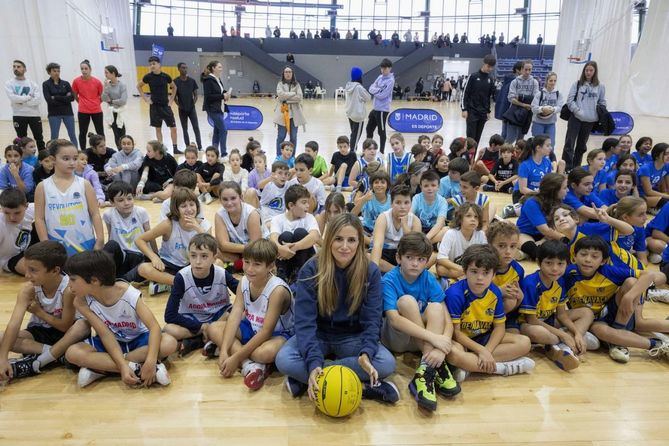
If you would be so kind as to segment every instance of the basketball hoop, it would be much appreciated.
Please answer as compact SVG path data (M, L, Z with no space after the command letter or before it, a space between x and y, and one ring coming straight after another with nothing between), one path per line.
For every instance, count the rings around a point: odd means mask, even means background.
M583 38L579 39L576 39L573 44L571 53L568 58L569 63L576 64L584 64L591 60L591 54L590 49L591 43L591 39L587 38Z

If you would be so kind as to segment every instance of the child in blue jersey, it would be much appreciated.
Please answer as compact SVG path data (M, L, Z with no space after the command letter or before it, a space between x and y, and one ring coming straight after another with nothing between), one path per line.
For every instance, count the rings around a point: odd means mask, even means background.
M551 228L548 224L548 217L552 209L557 205L561 204L567 192L567 180L562 174L552 173L548 173L541 181L538 193L533 197L526 199L521 208L520 216L517 221L517 226L520 232L520 249L524 255L528 256L532 260L536 259L537 242L545 238L560 240L563 236L561 233Z
M669 344L659 339L642 336L636 333L669 332L669 321L643 318L643 292L655 281L661 281L663 274L659 272L634 270L626 266L615 266L607 264L609 253L609 248L604 240L599 237L584 237L577 242L575 247L576 255L575 263L567 268L565 275L565 283L567 288L570 308L589 307L595 316L595 320L590 330L599 340L609 343L609 355L617 362L625 363L629 361L629 347L647 349L651 356L665 356L669 354Z
M28 201L32 202L34 194L34 187L33 175L34 167L22 159L22 150L21 146L12 144L7 146L4 152L6 164L0 168L0 192L13 188L17 188L26 194Z
M280 144L280 149L281 155L276 157L275 161L281 161L287 164L290 170L291 169L290 173L292 178L294 166L295 168L295 161L294 152L295 148L292 142L288 141L285 141Z
M634 173L636 177L636 173L638 169L638 165L635 159L631 155L627 154L622 154L617 160L615 166L610 169L607 173L607 189L615 189L615 181L617 176L617 172L621 170L628 170ZM635 179L635 189L636 187L636 178Z
M294 306L292 294L287 284L272 273L278 252L275 244L265 239L259 239L248 244L243 251L244 275L237 288L235 300L227 320L213 323L207 328L207 335L211 341L212 348L204 348L208 354L217 347L220 352L218 363L221 375L229 379L241 366L244 383L250 390L257 390L261 387L271 371L270 367L280 349L293 334L294 322Z
M362 214L362 221L366 239L371 237L377 218L385 211L391 208L391 201L389 193L390 185L390 178L385 170L379 170L370 175L369 181L371 188L354 200L354 206L351 212L354 216Z
M72 143L68 140L59 139L52 143L49 150L55 159L53 174L38 185L35 191L35 227L40 240L57 240L65 246L69 255L88 250L97 249L102 249L104 242L104 231L94 190L90 183L74 174L78 152Z
M379 167L384 168L384 162L383 157L377 154L378 147L376 141L370 138L364 141L362 147L362 155L353 166L350 172L349 179L349 185L355 189L359 187L359 183L369 179L367 177L366 167L375 162L379 163ZM365 190L369 188L369 184L366 184Z
M666 277L669 277L669 245L666 246L661 255L661 259L659 267L660 267L660 271L664 273Z
M392 150L388 155L386 166L388 172L392 183L395 183L398 176L402 174L407 174L409 166L413 161L413 155L409 152L405 151L405 144L403 136L399 133L395 133L389 137Z
M665 143L657 143L653 148L651 152L652 162L647 162L641 165L637 173L639 178L639 195L647 200L649 206L660 210L669 200L669 144Z
M189 265L188 248L191 239L198 233L206 233L210 232L211 224L205 219L199 218L200 204L194 192L184 188L176 188L172 195L168 217L153 228L145 232L135 239L136 246L150 261L138 265L138 272L140 276L150 281L148 292L152 295L168 291L174 280L176 272ZM149 243L154 241L162 236L162 242L158 253L154 252Z
M602 144L601 150L604 154L604 159L602 167L600 169L607 173L614 168L621 154L621 150L622 148L619 144L619 138L606 138ZM595 149L588 153L588 166L592 165L591 164L590 159L591 155L590 154L596 150L600 150L601 149ZM593 175L597 175L597 170L592 171ZM598 155L601 152L597 152ZM596 156L592 156L593 159Z
M568 179L569 189L563 201L566 204L574 208L583 218L588 219L597 220L597 215L593 207L606 209L606 207L593 190L594 178L592 174L587 170L580 167L576 167L569 172Z
M426 235L432 244L439 243L443 238L448 229L445 224L447 216L448 206L446 199L438 194L439 184L440 179L437 173L431 169L421 175L420 181L421 193L414 195L412 199L412 211L421 221L422 230Z
M623 234L620 230L612 248L612 253L620 258L629 266L634 269L643 269L649 262L647 243L647 238L645 225L647 220L647 205L643 199L629 196L631 197L622 197L619 201L607 209L607 213L613 218L625 222L633 227L633 233L629 234ZM635 257L635 259L630 259L618 251L625 250L630 255Z
M645 229L646 241L651 254L649 257L650 263L658 263L658 256L665 251L669 243L669 204L665 204L656 215L648 224Z
M653 142L652 138L645 136L639 138L635 144L635 152L631 154L635 159L639 166L654 161L650 153L653 146Z
M504 324L505 318L502 293L498 287L491 282L498 267L498 255L490 245L476 245L468 248L462 256L462 264L466 277L447 289L445 293L446 304L454 326L454 340L451 351L447 356L447 362L460 369L453 372L458 383L465 379L467 372L476 372L503 375L505 376L532 371L535 362L524 356L530 351L531 345L529 338L525 336L506 332Z
M531 195L539 189L540 182L544 176L552 171L552 165L549 156L552 150L550 137L544 135L540 135L528 139L525 148L521 154L519 159L520 163L518 170L518 181L515 183L512 198L513 203L518 203L523 195Z
M501 290L503 298L504 311L506 315L506 320L505 324L507 329L519 329L518 321L518 310L523 298L522 290L520 285L524 277L525 273L523 267L514 258L518 250L520 234L517 227L510 222L500 221L496 221L491 224L486 233L487 242L497 251L499 264L492 282Z
M567 292L563 278L569 259L569 250L562 242L550 239L539 247L537 261L539 265L539 270L527 276L522 282L523 300L519 310L520 332L529 337L533 343L543 345L547 357L563 370L569 371L578 367L580 362L576 355L584 354L586 350L586 342L583 336L593 321L593 313L586 308L567 310ZM567 329L561 331L560 326Z
M445 359L451 348L453 326L444 304L444 295L438 282L426 268L427 263L432 253L432 243L423 233L410 233L403 236L398 244L397 259L398 265L382 278L385 318L382 330L382 342L394 353L413 352L421 352L421 361L408 387L420 407L432 411L436 410L437 404L436 392L448 397L459 394L460 388L453 378Z
M629 134L625 134L621 136L620 135L618 142L618 143L620 147L620 156L626 155L630 155L631 153L631 148L633 144L633 142L632 138Z
M208 340L207 335L207 330L211 323L226 319L231 306L229 289L236 290L239 282L227 271L215 264L218 247L216 239L208 234L197 234L191 239L188 249L190 265L180 270L175 276L174 283L165 310L164 318L166 323L163 332L173 336L179 343L179 356L184 356L192 351L203 347Z
M635 172L626 169L616 170L615 175L614 184L613 188L605 189L599 192L598 197L606 206L610 206L616 203L621 199L630 196L638 196L636 177Z
M465 159L457 158L448 163L448 174L440 179L439 194L447 200L461 193L460 184L460 180L462 175L469 171L469 165ZM449 212L451 212L451 208L449 204Z
M605 169L606 160L604 151L601 149L594 149L588 153L586 158L587 162L587 170L593 177L593 192L597 194L606 188L607 172Z
M77 385L84 387L110 373L119 373L123 382L130 386L142 385L148 387L154 383L167 386L171 381L164 364L158 362L176 351L177 343L172 336L161 332L160 326L152 312L141 298L141 292L124 281L116 281L114 262L108 254L100 251L88 251L71 256L65 267L70 277L70 288L75 296L74 304L77 310L95 331L96 336L67 348L66 357L69 362L80 367Z
M480 191L481 187L481 175L477 172L472 170L462 175L460 183L461 193L448 200L449 204L456 208L466 202L479 206L483 210L482 218L483 230L486 230L496 211L495 206L491 204L488 196Z

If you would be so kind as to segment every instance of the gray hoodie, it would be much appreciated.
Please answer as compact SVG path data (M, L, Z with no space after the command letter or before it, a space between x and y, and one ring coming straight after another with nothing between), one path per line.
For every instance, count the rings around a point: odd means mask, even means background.
M349 81L345 86L346 98L346 106L345 104L346 115L352 122L363 122L366 116L366 110L365 103L371 99L370 93L365 89L363 85L358 82Z
M511 82L508 95L508 100L516 99L529 104L526 100L539 94L539 88L538 81L534 77L530 76L525 80L522 76L518 76Z
M125 169L112 177L114 181L120 180L126 182L135 188L139 180L139 170L143 162L143 156L139 149L135 148L127 155L122 149L115 152L104 167L106 172L109 173L112 168L121 166Z
M41 89L35 83L28 79L19 80L14 77L5 83L5 91L10 101L13 113L13 116L24 117L40 117L40 112L39 107L43 94Z
M559 91L555 90L549 92L544 88L536 95L535 95L531 104L533 116L532 121L542 124L551 124L556 122L564 101L564 96ZM554 107L553 113L547 116L540 115L541 108L546 106Z
M569 110L573 113L574 117L583 122L598 122L597 106L600 105L606 106L605 93L605 88L603 84L594 86L588 82L578 86L578 81L572 85L567 98L567 103Z

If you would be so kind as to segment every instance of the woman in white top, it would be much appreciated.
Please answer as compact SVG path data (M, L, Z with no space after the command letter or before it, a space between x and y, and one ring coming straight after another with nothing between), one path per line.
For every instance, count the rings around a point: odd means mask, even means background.
M303 95L301 87L297 81L294 74L293 68L286 66L283 71L281 80L278 82L276 91L277 95L277 103L275 109L273 122L278 126L278 133L276 143L276 153L278 157L281 154L280 145L285 139L289 131L289 138L295 148L297 146L297 134L299 126L304 126L306 123L302 110L302 104Z
M108 113L105 117L105 123L110 126L113 132L117 150L121 149L120 142L122 136L126 135L125 118L125 106L127 102L127 90L125 84L119 78L122 76L114 65L109 65L104 68L105 80L101 100L108 104L111 117Z
M215 219L215 235L219 245L219 258L225 262L235 262L235 269L241 270L241 255L246 245L252 241L259 239L263 236L260 214L256 208L242 201L242 194L240 186L235 182L225 181L220 184L219 195L222 206L217 213Z

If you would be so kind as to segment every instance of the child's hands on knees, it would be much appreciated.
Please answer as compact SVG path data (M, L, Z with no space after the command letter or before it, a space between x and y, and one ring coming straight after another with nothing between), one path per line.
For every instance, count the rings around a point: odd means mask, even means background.
M236 372L239 367L240 361L237 356L233 354L234 355L228 356L221 362L219 357L219 364L220 372L225 378L229 378Z
M434 334L430 342L434 348L439 350L446 354L450 353L452 346L452 342L451 338L442 334Z
M135 375L134 371L130 367L126 362L126 366L121 368L120 372L122 380L126 385L130 386L134 386L140 383L140 379Z
M162 272L165 270L165 266L161 259L159 258L156 259L151 261L152 266L157 270Z
M424 354L422 358L428 366L434 368L438 368L442 364L445 359L446 355L443 351L437 348L433 348L430 352Z
M492 373L495 371L496 363L490 351L484 348L478 354L478 366L481 371L488 373Z
M370 386L376 386L378 379L378 373L372 364L367 354L363 352L358 358L358 362L361 367L369 376Z

